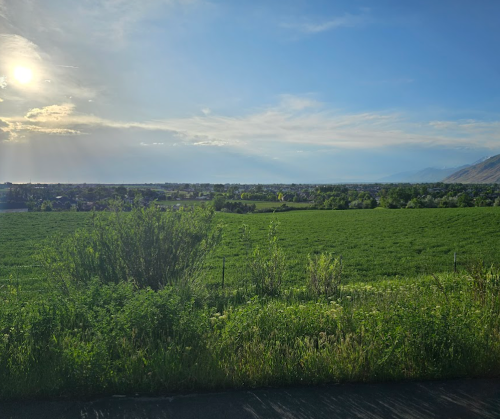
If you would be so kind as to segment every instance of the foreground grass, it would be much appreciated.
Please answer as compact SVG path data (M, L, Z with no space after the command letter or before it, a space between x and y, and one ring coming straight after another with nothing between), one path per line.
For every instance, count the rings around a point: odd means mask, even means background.
M167 278L155 292L145 280L154 268L171 269L165 258L176 254L177 262L194 250L182 240L191 230L199 249L208 249L202 215L175 213L179 224L166 223L174 215L138 209L130 215L104 216L91 234L79 233L45 254L47 271L36 282L8 280L0 283L0 398L4 399L82 397L121 393L161 393L177 391L334 382L442 378L498 375L500 371L500 271L478 262L455 275L444 273L395 275L415 260L415 254L428 252L448 258L454 246L495 255L500 214L494 208L456 210L309 212L239 216L217 214L215 221L224 221L227 228L223 243L204 270L188 270L190 275ZM5 267L28 259L29 250L22 254L24 236L42 238L50 230L71 230L87 222L89 214L5 214L13 217L0 218L2 237L10 239L0 243ZM333 287L329 297L315 295L307 288L304 258L310 253L325 251L342 253L346 265L340 288ZM219 286L215 262L226 255L229 267L235 260L239 270L229 271L225 289ZM254 233L250 249L241 243L239 229L243 220ZM273 218L281 222L281 236L268 235L274 228L265 228ZM370 248L376 260L365 264ZM107 275L121 266L119 277ZM167 246L159 254L160 244ZM261 253L252 250L258 244Z
M490 376L500 374L500 305L498 272L482 268L469 275L443 275L343 286L340 294L329 299L310 297L305 287L284 288L278 297L256 297L251 290L236 289L207 293L203 287L189 289L137 290L129 283L106 285L96 281L84 287L62 282L46 283L44 291L28 299L14 287L9 287L7 298L2 297L0 308L0 399L62 397L82 397L121 393L143 393L154 394L180 390L232 388L337 382L443 378L450 377Z

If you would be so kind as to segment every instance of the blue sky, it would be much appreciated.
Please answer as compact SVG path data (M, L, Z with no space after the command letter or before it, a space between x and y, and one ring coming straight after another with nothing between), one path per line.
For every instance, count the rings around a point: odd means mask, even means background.
M391 174L430 167L456 167L500 152L500 57L498 53L500 2L494 0L387 1L381 0L320 1L90 0L0 0L0 181L27 182L169 182L314 183L376 181Z

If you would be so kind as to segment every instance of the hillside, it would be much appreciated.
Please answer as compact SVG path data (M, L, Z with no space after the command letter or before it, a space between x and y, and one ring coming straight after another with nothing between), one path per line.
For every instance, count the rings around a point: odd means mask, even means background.
M448 183L500 183L500 155L496 155L482 162L462 169L447 177L443 182Z
M419 171L415 171L403 172L382 178L379 182L400 183L398 182L413 183L441 182L447 177L451 175L464 168L469 167L469 165L464 165L464 166L449 168L435 168L431 167L423 169Z

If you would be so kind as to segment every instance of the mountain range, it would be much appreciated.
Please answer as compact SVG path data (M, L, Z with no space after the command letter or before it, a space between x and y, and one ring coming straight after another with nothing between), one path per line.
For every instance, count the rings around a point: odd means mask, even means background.
M434 168L430 167L417 171L402 172L380 179L381 182L396 183L430 183L435 182L458 183L500 183L500 155L490 157L485 157L471 164L465 165L459 167L445 168Z
M500 183L500 155L496 155L474 165L463 168L443 179L443 182L448 183Z

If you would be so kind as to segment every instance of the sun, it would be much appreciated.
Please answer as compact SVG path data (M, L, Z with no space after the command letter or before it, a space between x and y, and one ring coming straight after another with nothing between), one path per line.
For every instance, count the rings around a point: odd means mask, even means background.
M33 73L31 69L26 67L18 66L14 68L14 77L16 81L22 84L26 84L30 82L31 81L33 77Z

